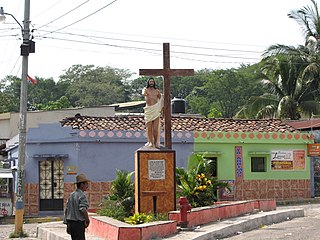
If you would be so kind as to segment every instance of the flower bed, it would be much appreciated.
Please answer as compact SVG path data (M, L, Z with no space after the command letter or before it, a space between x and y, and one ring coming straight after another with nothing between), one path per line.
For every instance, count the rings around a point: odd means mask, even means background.
M250 213L254 213L256 211L270 211L276 209L276 200L252 200L248 201L229 202L224 204L222 203L211 206L197 208L193 208L189 214L188 212L188 227L204 224L215 221L221 219L225 219L240 216L244 214ZM180 222L180 211L173 211L169 213L169 219L175 221Z
M180 211L172 211L168 213L170 221L158 221L136 225L132 225L104 216L100 216L94 213L90 213L90 220L91 222L88 228L88 232L96 236L110 240L146 240L154 238L154 239L164 237L178 232L177 226L180 220ZM216 221L217 220L240 216L249 213L253 213L256 211L270 211L276 209L276 200L251 200L249 201L245 201L229 202L225 203L221 202L212 206L193 208L189 214L188 212L188 227L194 226Z
M110 240L146 240L154 238L160 238L177 232L177 221L158 221L136 225L131 225L105 216L101 216L94 214L90 214L90 224L88 228L88 232L96 236Z

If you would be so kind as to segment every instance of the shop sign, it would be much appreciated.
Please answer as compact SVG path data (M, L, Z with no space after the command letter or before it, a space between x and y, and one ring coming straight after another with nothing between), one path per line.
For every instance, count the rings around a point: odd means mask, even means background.
M271 170L277 171L278 170L290 171L291 170L305 170L306 160L305 154L305 150L273 150L275 151L271 151L271 157L270 162L271 166Z
M320 156L320 144L308 144L308 151L307 155L310 156Z
M11 216L12 214L12 203L10 198L0 198L0 216L4 217L7 216Z

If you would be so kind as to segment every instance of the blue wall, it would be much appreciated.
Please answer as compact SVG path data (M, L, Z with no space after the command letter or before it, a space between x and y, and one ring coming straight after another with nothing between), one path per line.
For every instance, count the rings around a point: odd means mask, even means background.
M114 180L116 169L134 171L134 152L145 145L146 140L145 131L82 131L72 129L69 127L61 127L59 123L41 125L37 128L33 128L29 129L27 135L26 162L25 166L26 174L26 183L38 183L39 179L39 161L44 159L34 157L35 155L48 154L67 154L68 158L64 159L65 175L65 182L74 182L75 175L67 175L66 166L78 166L78 173L84 173L93 181L109 181ZM187 167L188 157L193 151L193 137L191 133L187 132L173 132L172 145L172 149L176 151L176 167Z

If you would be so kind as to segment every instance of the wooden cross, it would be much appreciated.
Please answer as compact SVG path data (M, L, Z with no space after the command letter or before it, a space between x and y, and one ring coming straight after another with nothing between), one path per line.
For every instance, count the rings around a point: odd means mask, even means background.
M170 76L190 76L194 75L194 70L192 69L170 69L170 50L169 43L163 43L163 69L139 69L139 75L158 76L163 76L164 80L163 86L164 92L164 113L165 129L164 127L165 133L165 147L169 149L173 148L172 147L171 122L171 113L170 90Z

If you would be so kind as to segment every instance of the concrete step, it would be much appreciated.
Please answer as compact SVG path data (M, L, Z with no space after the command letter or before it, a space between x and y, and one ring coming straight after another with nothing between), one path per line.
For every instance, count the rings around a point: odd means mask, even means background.
M52 222L39 224L37 230L37 239L46 240L50 239L51 240L71 240L71 239L70 235L66 232L66 225L61 221L59 222ZM86 233L86 240L103 240L103 239L96 236Z

